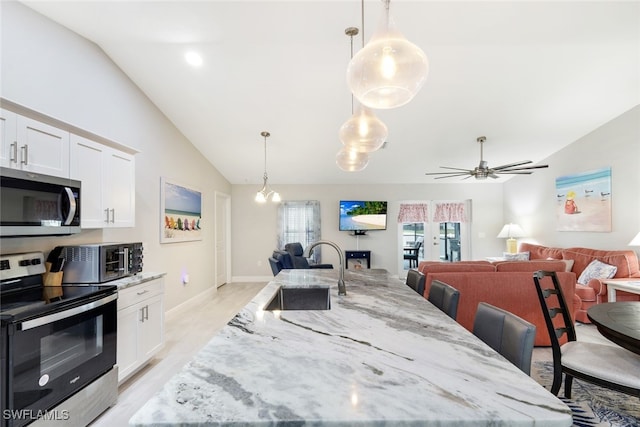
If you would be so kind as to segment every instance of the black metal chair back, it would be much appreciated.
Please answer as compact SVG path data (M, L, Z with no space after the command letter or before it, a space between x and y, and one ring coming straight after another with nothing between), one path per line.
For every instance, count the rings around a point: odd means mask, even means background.
M633 353L621 347L589 342L577 341L576 332L572 318L567 306L566 300L555 272L547 271L537 271L533 273L533 278L551 342L553 357L554 376L551 391L554 395L558 394L562 381L562 374L565 374L564 394L566 398L571 398L571 385L574 377L614 390L640 397L640 377L633 375L629 376L631 372L640 372L640 357ZM568 342L561 345L560 340L566 334ZM547 286L550 280L552 286ZM558 314L562 315L556 319Z

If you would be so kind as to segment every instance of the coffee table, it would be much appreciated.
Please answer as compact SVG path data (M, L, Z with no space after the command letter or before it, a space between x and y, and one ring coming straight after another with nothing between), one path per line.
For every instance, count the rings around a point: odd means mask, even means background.
M616 291L621 290L632 293L636 294L640 294L640 278L630 280L610 279L602 281L607 285L608 295L608 302L616 302Z

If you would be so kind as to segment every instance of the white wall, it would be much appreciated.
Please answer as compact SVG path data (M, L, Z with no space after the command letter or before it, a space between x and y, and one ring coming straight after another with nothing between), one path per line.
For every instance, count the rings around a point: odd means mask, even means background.
M519 177L505 183L505 219L521 224L530 237L525 240L550 246L563 247L578 246L599 249L640 249L627 246L630 241L640 230L640 105L607 123L541 162L548 163L550 167L527 177ZM555 178L568 175L611 166L612 171L612 232L580 232L556 231L556 213Z
M16 2L1 2L2 42L0 96L46 115L139 150L136 160L136 228L91 230L70 237L2 239L0 243L2 254L34 250L48 252L54 245L122 241L142 241L145 245L144 271L166 272L166 308L170 309L205 291L215 292L214 249L214 191L231 194L231 185L219 173L96 45ZM160 176L170 177L177 182L202 190L203 196L203 223L207 224L202 241L159 245L160 223ZM181 285L181 272L189 272L190 284Z
M371 250L372 268L383 268L394 274L398 274L398 227L397 218L400 202L426 200L459 200L472 199L472 245L470 258L476 259L503 254L505 241L496 237L504 223L502 213L502 184L486 182L475 184L466 184L360 185L272 185L281 195L284 200L319 200L321 207L322 238L336 242L343 250ZM277 204L259 204L254 201L255 192L260 188L256 185L233 185L232 194L233 276L237 279L272 276L267 259L276 247L277 225ZM341 199L385 200L389 202L387 230L369 232L365 237L360 237L356 248L356 237L338 230L338 204ZM338 264L338 257L330 247L323 247L323 262Z

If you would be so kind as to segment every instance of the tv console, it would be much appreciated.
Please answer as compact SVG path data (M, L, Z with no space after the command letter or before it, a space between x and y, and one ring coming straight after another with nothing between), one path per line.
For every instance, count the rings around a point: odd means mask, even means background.
M366 251L357 250L355 251L345 251L346 264L345 266L348 270L349 266L349 260L355 261L359 263L361 259L366 261L367 270L371 268L371 264L370 260L371 258L371 251L366 250Z

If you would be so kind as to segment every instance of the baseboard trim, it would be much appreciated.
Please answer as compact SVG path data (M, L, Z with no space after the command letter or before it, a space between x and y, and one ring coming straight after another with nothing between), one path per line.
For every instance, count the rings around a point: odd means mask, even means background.
M165 322L173 320L176 316L188 310L201 303L202 300L208 298L213 298L218 290L214 286L197 295L165 312Z

